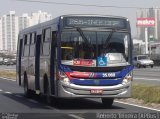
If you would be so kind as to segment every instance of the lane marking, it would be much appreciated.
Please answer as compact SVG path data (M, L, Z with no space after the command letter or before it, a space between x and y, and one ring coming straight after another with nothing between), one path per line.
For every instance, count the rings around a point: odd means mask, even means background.
M151 79L139 77L133 77L133 81L134 79L137 80L145 80L156 81L160 81L160 79L155 79L149 78Z
M9 92L7 91L3 93L9 94L12 94L12 92Z
M137 69L137 68L132 71L148 71L146 72L153 71L160 71L160 69L157 68L153 69L155 68L151 69L150 68L146 69L148 68L144 69L140 68L142 69Z
M160 110L158 109L151 108L147 107L134 104L132 104L124 102L118 101L113 101L115 102L127 105L129 105L142 108L151 110L160 112Z
M4 77L0 77L0 79L12 81L14 81L15 83L16 79L9 79Z
M0 92L4 90L0 89Z
M73 114L69 114L69 116L74 118L77 119L86 119L79 116Z

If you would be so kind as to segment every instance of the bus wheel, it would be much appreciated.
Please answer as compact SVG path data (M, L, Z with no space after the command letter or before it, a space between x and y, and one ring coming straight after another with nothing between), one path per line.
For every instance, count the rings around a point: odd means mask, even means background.
M108 108L111 108L114 101L114 98L103 98L101 99L104 106Z
M28 80L26 74L24 76L24 93L25 97L30 98L31 96L31 90L28 89Z

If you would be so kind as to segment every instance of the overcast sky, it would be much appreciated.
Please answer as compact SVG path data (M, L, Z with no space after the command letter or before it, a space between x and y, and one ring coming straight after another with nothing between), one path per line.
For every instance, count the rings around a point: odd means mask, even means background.
M54 17L65 14L101 14L110 15L123 16L129 18L131 25L133 36L137 35L136 34L136 9L118 8L97 7L93 7L75 6L62 5L52 4L37 3L31 2L25 2L13 0L1 0L0 3L0 16L1 16L8 13L8 12L13 10L17 12L16 13L17 15L21 15L23 13L27 13L31 14L31 12L36 12L39 10L41 10L50 13ZM41 1L62 2L64 3L83 4L89 4L109 6L131 7L151 7L156 7L160 8L160 0L38 0Z

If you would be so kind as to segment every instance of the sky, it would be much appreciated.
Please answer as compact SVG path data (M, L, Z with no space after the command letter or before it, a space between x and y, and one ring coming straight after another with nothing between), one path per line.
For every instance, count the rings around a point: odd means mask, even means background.
M61 15L68 14L95 14L110 15L127 17L130 21L131 24L132 36L136 36L136 10L138 9L133 8L129 9L125 8L118 8L98 7L92 7L76 6L62 5L54 4L50 4L31 2L25 2L14 0L0 0L0 16L1 16L8 13L10 11L16 11L16 13L19 17L22 13L27 13L31 14L32 12L36 12L40 10L44 11L42 12L47 12L51 14L52 14L53 18ZM96 5L111 6L128 7L149 8L156 7L160 8L160 0L38 0L40 1L59 2L63 3L82 4Z

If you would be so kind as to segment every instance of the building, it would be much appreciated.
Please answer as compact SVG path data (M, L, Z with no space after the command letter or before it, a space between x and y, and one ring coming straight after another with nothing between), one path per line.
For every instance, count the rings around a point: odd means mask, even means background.
M2 32L1 30L2 34L2 50L4 50L9 52L16 51L17 45L18 31L19 31L18 28L18 18L15 14L15 11L10 11L7 15L3 15L1 19L2 26L1 24Z
M47 12L38 11L37 13L32 13L31 15L30 22L30 26L36 25L36 24L44 22L52 19L52 15L47 13Z
M3 47L2 43L3 45L2 38L2 21L0 17L0 51L3 50L2 46Z
M9 13L0 17L0 51L12 52L14 53L16 52L18 36L19 31L30 26L43 22L47 21L52 19L52 16L49 14L45 12L39 11L36 13L32 13L30 17L27 13L26 13L21 16L16 16L16 15L15 11L10 11Z
M23 14L21 14L23 15L19 17L19 31L23 29L37 24L40 23L47 21L52 19L52 18L51 14L48 14L47 12L37 11L39 12L32 13L30 17L27 13Z
M148 38L152 38L156 41L160 41L160 9L158 8L152 8L148 9L138 9L136 13L137 14L137 18L155 18L155 27L148 27ZM137 27L137 35L138 39L142 39L145 40L145 27Z
M21 30L30 26L30 18L28 14L26 12L25 14L21 14L23 15L19 17L19 31L21 31Z

